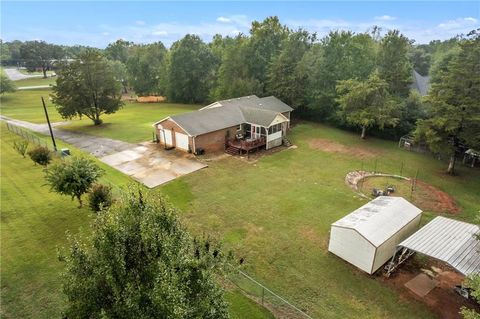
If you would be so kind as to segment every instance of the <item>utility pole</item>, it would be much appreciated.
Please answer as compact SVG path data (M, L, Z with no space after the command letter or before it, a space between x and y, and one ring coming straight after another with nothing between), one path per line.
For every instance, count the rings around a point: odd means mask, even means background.
M52 129L48 114L45 102L43 96L41 98L45 114L48 125L51 138L53 143L55 153L57 150L57 148L55 140Z

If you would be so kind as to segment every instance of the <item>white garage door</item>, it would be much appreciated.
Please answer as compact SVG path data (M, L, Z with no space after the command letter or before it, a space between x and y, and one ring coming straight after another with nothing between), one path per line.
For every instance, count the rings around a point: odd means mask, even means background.
M168 146L172 146L172 132L171 130L163 129L164 130L160 130L160 140L163 144Z
M176 146L177 148L182 149L188 151L189 149L189 140L187 135L181 133L175 132Z

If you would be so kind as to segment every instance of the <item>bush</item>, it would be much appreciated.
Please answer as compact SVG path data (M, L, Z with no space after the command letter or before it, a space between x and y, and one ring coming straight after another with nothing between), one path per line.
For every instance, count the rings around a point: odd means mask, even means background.
M14 149L21 155L25 158L25 156L29 143L28 141L24 140L17 140L19 141L14 141L13 146Z
M90 209L94 212L98 212L111 206L113 200L112 198L111 187L106 185L100 184L94 184L89 195L89 205Z
M47 148L42 146L38 146L32 150L28 152L29 157L37 164L39 164L43 166L47 166L51 161L52 158L50 150Z

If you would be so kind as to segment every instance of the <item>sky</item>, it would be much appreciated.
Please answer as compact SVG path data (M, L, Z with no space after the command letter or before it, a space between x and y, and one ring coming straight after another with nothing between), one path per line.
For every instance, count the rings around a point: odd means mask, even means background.
M252 1L244 2L152 2L107 1L103 2L86 1L78 2L38 2L6 1L1 0L1 11L0 36L3 41L20 40L42 40L53 43L70 45L79 44L102 48L119 38L139 43L149 43L161 40L167 47L188 33L196 34L206 41L210 41L214 34L218 34L234 36L240 32L247 34L253 20L259 21L269 16L275 15L279 17L281 22L293 29L301 28L317 33L320 38L332 30L350 30L356 32L365 32L374 25L380 26L383 30L397 29L417 43L427 43L432 40L445 40L480 27L480 1L461 2L457 1L425 2L376 1L368 2L359 1L349 2L345 1L329 2L322 1L296 2L256 2Z

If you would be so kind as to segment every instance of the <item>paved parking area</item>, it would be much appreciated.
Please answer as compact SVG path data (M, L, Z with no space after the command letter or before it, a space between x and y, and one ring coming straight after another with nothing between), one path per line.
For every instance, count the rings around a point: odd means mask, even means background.
M65 123L60 122L52 124L55 137L75 146L83 151L87 152L98 158L105 163L151 188L161 185L178 177L198 170L207 167L207 165L197 160L194 155L179 151L173 150L166 150L158 144L147 142L140 144L134 144L112 139L94 136L86 134L58 129L57 127ZM37 124L13 119L0 115L0 119L12 124L37 132L47 135L49 135L47 124Z
M158 186L174 179L180 176L191 173L200 169L207 167L207 165L198 161L193 155L174 150L165 150L157 144L146 142L141 145L108 155L100 158L101 161L130 176L150 188Z

